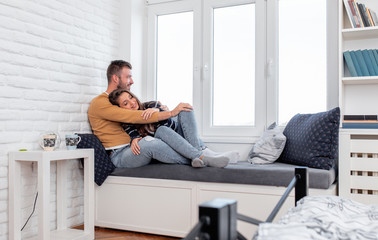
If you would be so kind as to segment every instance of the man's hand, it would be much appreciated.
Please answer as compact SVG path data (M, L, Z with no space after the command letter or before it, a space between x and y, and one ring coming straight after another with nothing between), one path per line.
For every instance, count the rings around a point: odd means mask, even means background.
M158 112L161 111L157 108L149 108L143 111L141 116L142 116L144 120L146 120L150 118L154 112Z
M138 143L142 138L143 137L140 137L138 138L133 139L132 143L131 141L131 150L134 155L139 155L140 153L140 148Z
M176 116L182 111L192 111L193 109L193 107L188 103L181 103L177 105L171 112L171 117L175 117Z

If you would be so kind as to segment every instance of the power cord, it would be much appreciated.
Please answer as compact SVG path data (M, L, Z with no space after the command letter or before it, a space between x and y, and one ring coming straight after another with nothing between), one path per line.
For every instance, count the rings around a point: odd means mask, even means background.
M36 195L33 208L32 212L28 218L24 225L21 229L22 232L23 230L32 216L35 210L37 198L38 198L38 193L37 191Z

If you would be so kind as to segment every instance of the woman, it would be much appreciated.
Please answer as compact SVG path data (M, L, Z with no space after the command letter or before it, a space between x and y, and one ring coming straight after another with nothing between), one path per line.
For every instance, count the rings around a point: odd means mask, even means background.
M109 96L109 101L114 105L121 106L126 109L137 110L146 110L144 114L150 115L154 112L164 111L161 107L160 103L156 101L153 101L142 103L139 100L134 94L127 90L117 90L112 92ZM178 130L178 125L176 121L171 118L167 118L169 119L161 121L151 124L131 124L121 123L121 125L124 129L131 139L130 143L131 142L133 153L138 154L138 148L136 148L138 140L139 139L148 135L153 136L157 128L161 126L166 126L171 128L177 132ZM127 101L127 99L132 99L133 102L129 104L124 98L125 96ZM126 95L122 93L127 93ZM145 118L148 119L148 117Z
M227 156L211 154L209 150L203 152L197 133L197 128L193 111L180 111L177 117L177 122L171 118L170 118L165 121L161 121L152 125L140 125L124 124L122 125L128 133L133 135L131 142L131 149L134 154L138 155L140 152L140 148L138 142L144 137L153 140L150 136L152 135L156 138L161 140L171 147L175 152L188 159L191 159L191 165L194 167L205 167L203 166L218 167L226 167L230 160ZM113 104L125 109L134 110L144 110L144 118L147 119L155 112L160 112L162 109L157 108L158 104L157 102L146 104L142 104L134 94L127 90L123 89L118 89L109 94L109 101ZM158 156L156 159L164 162L164 158L160 160Z

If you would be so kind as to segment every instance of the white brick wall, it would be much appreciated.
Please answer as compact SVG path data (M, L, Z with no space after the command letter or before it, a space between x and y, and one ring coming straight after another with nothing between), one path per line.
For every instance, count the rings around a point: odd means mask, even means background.
M0 0L0 189L0 240L8 240L8 152L22 148L31 149L40 149L37 140L42 132L49 130L59 133L61 137L68 133L90 131L86 113L91 99L106 89L106 69L110 61L119 56L121 0ZM70 161L67 184L69 188L67 214L70 226L83 224L83 207L82 182L83 173L77 161ZM36 167L31 164L22 164L22 225L26 220L32 210L36 191ZM56 228L55 212L56 208L56 165L51 168L52 179L51 186L51 229ZM23 239L37 234L37 214L35 213L22 233Z

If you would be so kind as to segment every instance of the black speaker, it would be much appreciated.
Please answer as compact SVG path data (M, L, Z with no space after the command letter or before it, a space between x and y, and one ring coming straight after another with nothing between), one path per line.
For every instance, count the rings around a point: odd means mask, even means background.
M199 205L199 219L206 217L210 220L208 224L206 224L202 227L200 239L215 240L237 240L237 231L236 227L237 215L237 204L236 200L228 199L222 199L218 198L213 200Z

